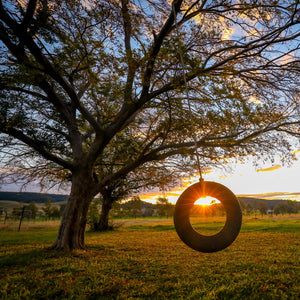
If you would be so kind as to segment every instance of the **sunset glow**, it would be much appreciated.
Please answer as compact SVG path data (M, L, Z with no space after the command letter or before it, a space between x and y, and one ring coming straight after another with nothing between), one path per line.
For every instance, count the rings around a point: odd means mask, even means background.
M241 163L237 163L233 166L231 171L217 169L213 169L203 175L206 181L213 181L218 182L228 187L234 193L238 196L244 196L261 198L266 199L287 199L300 201L300 182L299 178L300 170L300 151L295 152L297 159L291 167L281 165L280 159L271 165L261 165L260 168L255 168L252 163L243 164ZM173 190L164 192L162 195L168 198L171 203L175 203L182 192L189 186L199 181L199 177L196 173L194 176L183 179L181 186ZM157 190L140 195L142 200L154 203L156 202L157 197L161 195ZM206 197L198 200L196 204L209 205L212 199Z

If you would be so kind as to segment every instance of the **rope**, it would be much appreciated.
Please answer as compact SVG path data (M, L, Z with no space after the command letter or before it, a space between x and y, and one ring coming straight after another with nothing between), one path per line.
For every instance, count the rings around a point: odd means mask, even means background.
M180 62L183 72L184 85L186 97L187 99L190 116L190 120L193 117L192 112L191 102L188 89L187 86L187 81L186 76L184 63L182 49L180 46L179 49L178 53L180 58ZM197 142L196 135L193 134L192 136L194 141L195 147L195 152L197 164L198 169L200 178L199 179L200 182L202 183L204 180L202 175L202 171L200 161L200 156L198 152ZM178 26L177 21L177 16L174 5L174 1L172 4L173 13L174 13L175 30L177 35L179 36Z

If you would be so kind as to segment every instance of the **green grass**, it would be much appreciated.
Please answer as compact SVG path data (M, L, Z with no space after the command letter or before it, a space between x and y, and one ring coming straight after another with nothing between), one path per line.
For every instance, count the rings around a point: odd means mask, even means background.
M36 224L25 227L23 231L17 232L4 227L0 228L0 299L269 299L299 299L300 291L300 219L246 218L243 222L242 230L236 241L228 248L220 252L209 254L198 253L184 245L179 239L170 220L154 220L152 224L147 220L143 226L140 220L134 220L115 231L104 233L87 232L86 239L88 252L80 251L66 253L47 250L56 237L57 231L57 222L41 228ZM215 219L208 223L209 231L220 225L220 220ZM204 227L204 220L199 220L199 225Z

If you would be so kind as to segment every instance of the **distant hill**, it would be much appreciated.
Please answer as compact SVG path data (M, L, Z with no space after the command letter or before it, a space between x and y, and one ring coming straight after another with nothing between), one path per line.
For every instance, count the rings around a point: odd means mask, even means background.
M243 201L245 205L249 204L253 207L255 207L255 205L257 205L261 202L266 203L268 207L268 209L273 209L278 203L282 202L286 202L288 200L268 200L259 198L243 197L236 197L241 201Z
M0 200L0 216L1 214L1 209L3 208L10 209L17 208L21 208L25 205L23 203L14 201L4 200Z
M12 201L25 203L29 203L33 202L38 203L44 203L48 200L51 200L51 202L63 202L67 201L69 195L51 194L38 193L26 192L0 192L0 200Z

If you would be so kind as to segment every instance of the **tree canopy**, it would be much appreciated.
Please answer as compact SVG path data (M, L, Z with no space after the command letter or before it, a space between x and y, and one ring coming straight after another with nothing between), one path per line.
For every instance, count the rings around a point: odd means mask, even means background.
M12 1L0 1L0 143L2 175L14 178L17 174L28 180L39 179L42 184L72 182L70 198L64 218L75 213L73 205L81 208L74 219L85 228L87 208L93 196L120 180L146 169L151 178L149 171L164 168L172 173L176 168L195 167L195 159L191 156L197 147L203 166L211 166L223 159L244 157L248 155L267 156L276 153L291 157L293 144L288 136L299 137L299 59L300 13L298 1L200 1L195 0L153 1L116 0L102 1L91 0L53 1L42 0ZM63 218L61 233L70 227ZM79 246L71 243L66 248L82 247L83 235Z

